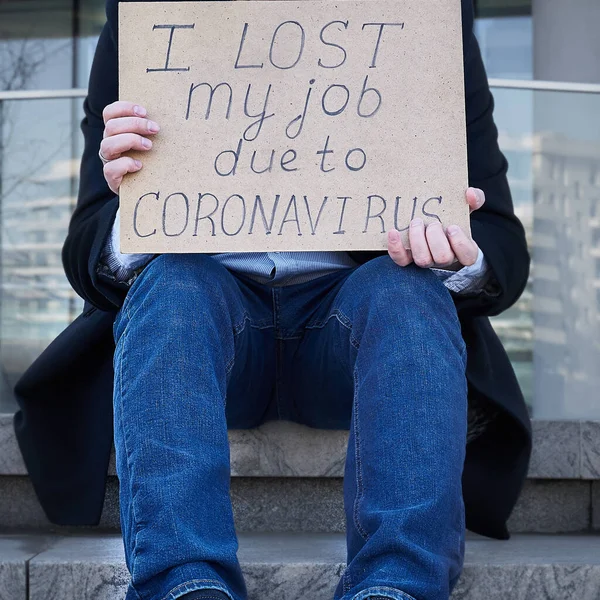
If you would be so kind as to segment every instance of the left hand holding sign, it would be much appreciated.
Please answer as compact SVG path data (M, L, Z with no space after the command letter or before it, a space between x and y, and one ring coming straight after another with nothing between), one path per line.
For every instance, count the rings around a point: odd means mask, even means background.
M457 270L465 266L469 266L475 263L479 252L479 248L475 241L456 225L449 225L445 231L440 221L435 221L425 226L422 219L416 218L411 221L409 229L409 240L411 249L404 248L400 233L395 230L388 231L388 252L393 261L400 266L406 266L414 262L418 266L424 268L439 268ZM466 192L466 199L471 212L482 207L485 202L485 193L479 188L468 188Z

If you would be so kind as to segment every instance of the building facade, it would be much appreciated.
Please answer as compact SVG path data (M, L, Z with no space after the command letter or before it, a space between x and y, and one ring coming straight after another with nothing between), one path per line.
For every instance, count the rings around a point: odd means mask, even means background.
M600 2L589 0L475 0L476 30L496 100L496 114L501 146L510 164L509 177L516 209L526 228L533 259L532 279L519 303L493 321L510 355L533 414L542 418L600 418L600 401L594 395L600 387L600 99ZM82 139L79 129L82 100L97 38L104 21L104 0L1 0L0 7L0 363L1 370L0 413L14 409L11 390L15 380L52 339L80 312L81 302L69 287L61 267L60 250L76 198Z

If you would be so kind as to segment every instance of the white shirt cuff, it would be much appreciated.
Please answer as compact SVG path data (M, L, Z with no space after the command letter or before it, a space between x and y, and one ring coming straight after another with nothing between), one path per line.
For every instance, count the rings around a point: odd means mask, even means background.
M451 271L433 268L432 271L443 280L444 285L451 291L458 293L464 293L479 292L483 290L490 277L491 272L484 255L480 248L474 265L466 266L457 271Z
M153 258L154 254L122 254L120 251L120 208L117 212L110 235L107 240L104 250L103 261L109 268L116 280L121 282L129 280L133 275L135 271L146 264Z

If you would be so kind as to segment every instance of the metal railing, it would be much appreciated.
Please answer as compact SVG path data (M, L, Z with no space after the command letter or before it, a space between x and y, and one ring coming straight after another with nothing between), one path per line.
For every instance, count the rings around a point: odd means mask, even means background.
M563 82L553 81L508 79L490 78L489 83L490 87L497 88L533 91L564 92L595 94L600 94L600 84Z
M512 89L531 91L568 92L577 93L596 94L600 94L600 84L534 80L507 79L497 78L489 78L489 84L491 88ZM75 88L73 89L47 90L22 90L0 91L0 101L31 100L70 98L84 98L87 94L86 88Z
M85 97L87 94L87 89L83 88L73 88L71 89L43 90L22 90L0 91L0 101L32 100L51 99L62 99L60 98L71 99L81 97Z

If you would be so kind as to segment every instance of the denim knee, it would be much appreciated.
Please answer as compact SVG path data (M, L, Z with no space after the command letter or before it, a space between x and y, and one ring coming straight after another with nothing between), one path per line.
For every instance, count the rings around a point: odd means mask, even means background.
M404 267L397 265L387 255L372 260L359 267L349 276L336 300L333 310L343 321L351 326L354 346L376 345L380 348L387 345L389 351L397 346L399 339L410 340L414 343L421 339L428 344L434 339L450 340L461 356L465 353L460 324L452 296L443 283L431 270L411 265Z
M353 293L360 299L361 304L373 304L380 309L388 309L401 310L417 303L421 305L428 304L430 300L437 303L441 300L452 306L451 296L439 278L429 269L423 269L413 264L405 267L398 266L389 256L381 256L362 265L349 278Z
M232 276L224 267L207 255L199 254L165 254L157 257L149 263L135 281L129 291L115 323L114 333L117 338L121 329L120 322L129 321L134 318L139 309L143 307L143 315L147 318L154 318L164 326L184 329L191 320L206 322L225 319L225 313L237 306L236 289Z
M151 279L154 285L171 288L175 285L179 289L191 286L196 290L207 287L211 289L222 279L226 279L231 277L228 271L210 256L202 254L163 254L152 260L142 272L132 287L134 289L139 280L146 280Z
M193 293L199 301L207 297L218 296L225 286L232 282L232 276L227 270L208 255L198 254L165 254L157 257L150 262L138 277L130 289L125 301L124 306L133 300L141 288L145 295L154 293L164 300L172 301L178 297L185 296L187 291ZM166 296L163 292L167 292Z

